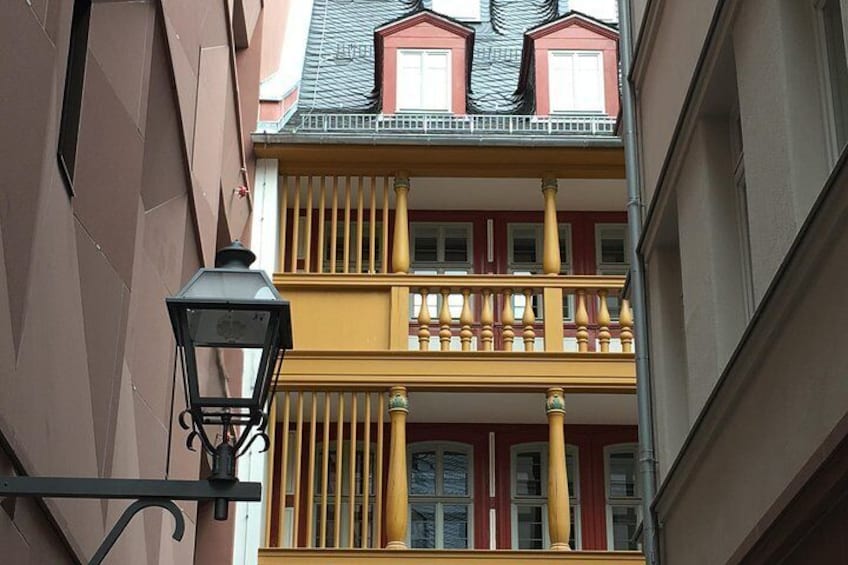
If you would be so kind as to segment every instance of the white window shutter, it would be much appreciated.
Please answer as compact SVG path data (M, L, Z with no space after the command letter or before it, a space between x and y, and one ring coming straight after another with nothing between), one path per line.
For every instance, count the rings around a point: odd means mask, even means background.
M552 51L549 55L549 99L551 112L601 112L605 111L603 81L602 52Z
M448 53L441 52L439 53L427 53L424 62L422 102L423 109L432 110L450 110L450 100L448 72Z

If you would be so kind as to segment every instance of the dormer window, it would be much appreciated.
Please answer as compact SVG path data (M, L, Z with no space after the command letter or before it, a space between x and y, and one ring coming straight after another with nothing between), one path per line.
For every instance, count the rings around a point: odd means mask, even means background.
M549 51L549 91L550 113L591 112L605 112L605 106L603 53L599 51Z
M397 92L397 112L451 112L451 87L450 83L451 71L451 50L434 50L400 49L398 53Z
M481 0L432 0L432 9L436 12L461 21L480 21L480 6Z

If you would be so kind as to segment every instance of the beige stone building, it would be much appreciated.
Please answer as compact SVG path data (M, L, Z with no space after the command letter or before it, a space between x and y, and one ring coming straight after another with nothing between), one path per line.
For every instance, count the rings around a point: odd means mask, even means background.
M845 151L848 74L845 39L846 3L835 0L665 0L634 1L635 51L630 79L635 90L640 182L646 222L639 248L646 275L655 433L660 486L655 502L661 562L672 565L741 563L832 564L848 562L846 478L848 471L848 358L844 350L846 303L843 294L848 247Z
M261 0L140 0L131 2L75 0L4 0L0 6L0 237L0 475L195 479L205 473L201 458L185 449L183 432L177 428L168 454L174 345L164 301L201 266L210 264L217 246L249 233L254 169L247 135L256 123L263 19ZM50 565L87 562L128 502L116 501L0 499L0 563ZM146 564L231 563L234 522L214 523L208 506L181 503L187 526L182 543L172 541L173 520L156 508L134 518L107 559L107 563ZM241 365L230 365L228 373L237 383ZM242 198L237 189L244 186L251 191ZM181 411L179 388L175 413Z

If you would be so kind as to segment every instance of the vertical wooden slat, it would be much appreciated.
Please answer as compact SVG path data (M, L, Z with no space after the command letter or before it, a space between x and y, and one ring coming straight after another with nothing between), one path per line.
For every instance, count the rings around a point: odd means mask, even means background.
M374 544L377 548L382 546L383 486L383 452L384 430L385 398L382 391L378 395L377 441L375 458L376 462L375 507L375 531Z
M349 497L348 520L349 524L348 539L348 548L354 548L355 516L356 482L355 469L356 465L357 417L357 394L352 392L351 401L350 434L349 451L350 456L349 461Z
M280 272L285 272L286 270L285 258L286 260L287 238L288 199L288 175L283 175L281 202L279 212L279 240L278 263L278 268Z
M296 176L294 178L294 199L292 211L293 218L292 225L292 242L291 273L296 273L297 271L299 229L300 213L300 177Z
M293 468L294 472L294 506L292 530L292 547L298 547L298 538L300 518L301 502L301 490L303 435L303 399L304 395L302 391L297 393L296 435L296 446L294 464Z
M337 433L336 443L334 501L334 543L333 547L339 548L341 543L341 521L342 481L343 468L342 466L343 454L343 432L345 404L345 400L344 393L340 392L338 396Z
M361 273L362 269L363 253L362 254L363 236L363 218L364 196L364 177L360 176L359 179L357 197L357 219L356 242L356 273Z
M389 177L384 177L382 213L382 238L381 249L382 251L381 272L385 274L388 272L388 258L389 222Z
M315 252L317 264L315 269L319 274L324 272L323 258L324 256L325 230L325 201L326 179L323 175L320 178L318 220L318 236L316 254Z
M345 206L344 227L343 256L343 273L349 273L350 249L350 227L351 205L351 176L346 177L345 190Z
M316 435L317 429L317 393L313 391L311 394L311 408L309 457L308 464L306 514L306 526L307 548L314 548L314 503L315 493L314 488L315 466L317 439Z
M285 518L287 491L287 479L289 444L290 394L288 391L284 392L283 415L282 426L281 430L283 435L281 461L282 459L278 514L278 521L279 525L278 540L280 546L285 548L285 538L286 522Z
M371 393L366 391L365 398L365 406L363 436L364 441L363 458L362 489L362 517L361 540L361 548L368 548L368 529L369 525L368 514L370 499L370 440L371 432L370 428L371 418Z
M311 262L312 258L311 253L312 229L312 219L313 189L314 177L310 176L307 183L306 219L305 230L305 235L304 273L311 273Z
M337 254L337 235L338 207L338 176L333 176L332 200L331 225L330 272L334 274L336 273Z
M369 245L369 268L368 272L372 274L376 272L376 259L375 255L376 251L376 177L372 177L371 180L370 190Z
M276 419L277 397L273 394L268 416L268 437L270 446L267 452L267 468L266 472L268 488L266 499L265 534L265 543L266 547L272 547L272 537L271 522L273 505L273 501L275 493L273 487L275 452L276 447L275 443L276 437L275 431L276 425Z
M329 450L331 418L330 405L330 393L325 391L324 396L323 440L322 443L322 468L321 501L320 526L320 547L325 549L327 540L327 516L329 471Z

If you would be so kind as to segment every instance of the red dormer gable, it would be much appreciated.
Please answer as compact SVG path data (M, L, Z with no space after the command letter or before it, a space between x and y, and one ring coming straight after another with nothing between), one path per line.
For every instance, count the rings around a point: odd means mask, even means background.
M465 114L474 32L471 28L459 22L428 10L424 10L386 24L375 30L375 75L376 87L380 90L382 101L382 112L394 114L397 110L397 85L398 51L405 49L437 49L450 51L450 112L454 114Z
M561 18L530 30L526 33L525 49L532 50L532 59L525 58L525 62L532 61L535 78L535 99L536 115L547 115L551 113L549 60L549 51L576 51L599 52L603 59L604 114L615 117L619 111L618 66L618 34L617 30L595 19L576 12L573 12Z

